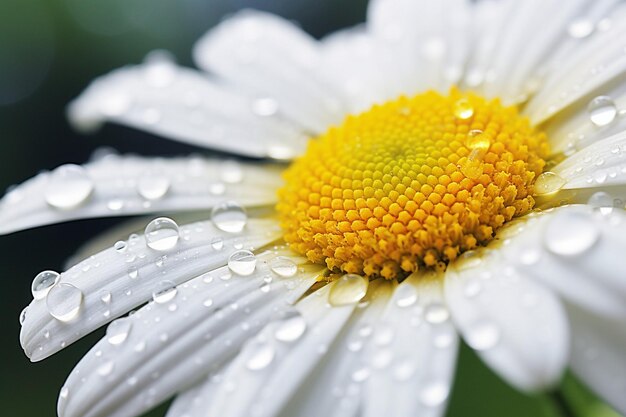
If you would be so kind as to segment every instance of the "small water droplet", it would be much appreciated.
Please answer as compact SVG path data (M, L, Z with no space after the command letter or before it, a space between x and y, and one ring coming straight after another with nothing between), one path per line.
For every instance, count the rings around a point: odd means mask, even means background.
M294 261L287 257L283 256L279 256L274 258L270 262L270 267L272 271L281 277L293 277L297 272L297 266Z
M159 283L155 289L152 294L154 302L161 304L166 303L172 300L177 294L177 287L173 282L168 280L164 280Z
M246 363L247 368L253 371L257 371L267 368L273 360L275 355L275 351L272 345L265 343L257 343L252 354Z
M132 266L128 269L128 275L130 279L136 279L138 276L139 272L137 268L138 267Z
M435 407L440 405L444 403L448 397L449 393L449 388L447 383L443 381L433 381L424 385L420 391L418 395L421 403L428 407Z
M238 233L243 230L247 222L247 215L244 209L238 204L232 201L228 201L217 205L212 210L211 215L211 219L216 228L228 233Z
M476 350L487 350L496 346L500 339L500 331L496 325L488 321L477 321L468 327L465 337L469 346Z
M417 300L418 296L416 288L410 284L401 284L397 289L395 293L395 301L397 306L402 308L407 307L414 305Z
M71 164L67 164L59 167L51 173L45 192L45 199L48 204L53 207L61 210L74 208L86 201L93 191L94 185L87 172L83 167Z
M299 339L304 333L307 327L306 321L302 315L297 314L292 317L290 317L282 321L275 331L274 335L277 340L284 342L293 342Z
M110 291L104 289L100 291L99 296L100 294L100 299L103 304L110 304L112 300L112 295Z
M482 290L482 284L478 281L474 279L469 279L471 280L468 280L464 287L464 295L468 298L473 298L477 296Z
M211 307L213 304L213 300L210 298L208 298L203 301L203 306L206 307Z
M340 306L358 303L366 295L369 284L369 280L367 278L354 274L346 274L335 281L329 291L328 298L329 303L333 306Z
M544 232L544 243L548 250L555 254L563 256L578 256L590 249L600 239L600 232L589 217L581 213L569 212L564 212L557 215L551 219Z
M274 99L270 97L260 97L262 98L255 99L252 104L252 109L253 113L259 116L266 117L273 116L278 112L279 106L278 102Z
M60 321L67 322L75 318L80 311L83 300L83 294L81 290L69 283L60 283L51 287L46 297L46 302L47 308L51 316Z
M466 141L466 145L469 149L473 150L477 150L485 152L488 150L491 144L491 140L489 136L480 130L471 130L468 134Z
M170 180L166 175L155 173L149 173L144 175L138 179L136 186L137 193L143 198L147 200L156 200L160 199L166 195L170 187Z
M608 215L612 213L613 209L614 201L613 197L609 194L605 192L596 192L590 197L587 203L602 215Z
M594 24L592 20L585 17L581 17L570 22L567 28L568 34L572 37L578 39L582 39L587 37L593 33L594 29Z
M449 319L449 312L447 308L441 303L436 302L427 306L427 307L424 313L424 316L427 321L432 324L437 324L445 322Z
M537 263L541 258L541 251L536 247L527 247L521 250L519 258L521 263L525 265L533 265Z
M34 299L39 300L45 298L52 287L59 282L60 278L60 274L54 271L48 270L43 271L36 275L32 282L31 289Z
M124 241L118 241L114 244L114 249L119 253L124 253L127 247L127 243Z
M114 362L112 361L107 361L99 366L97 369L97 373L101 376L107 376L111 374L114 368Z
M605 96L598 96L591 100L587 108L590 120L595 125L599 127L606 126L615 120L618 112L615 104L611 97Z
M244 173L240 163L234 160L227 160L222 162L220 166L219 171L220 178L223 182L232 184L235 183L240 183L243 179Z
M245 276L251 275L254 271L256 267L257 261L256 257L251 251L247 250L239 250L230 255L228 262L228 268L234 273L238 275Z
M223 239L220 237L216 237L211 240L211 245L213 249L218 251L223 249L224 245Z
M567 181L554 172L547 171L539 175L536 180L534 184L534 190L536 195L545 195L552 194L557 192L565 185Z
M163 251L171 249L178 243L179 237L179 228L175 221L169 218L161 217L151 221L145 228L145 234L146 244L151 248L158 251Z
M124 208L124 200L120 199L112 199L107 202L107 208L112 211L119 211Z
M69 390L67 386L63 386L60 391L60 393L59 395L61 399L66 400L69 396Z
M127 318L123 318L114 321L107 327L106 336L108 343L116 346L121 344L125 342L131 330L132 326L132 321Z
M22 310L19 316L19 321L20 325L23 325L26 320L27 310L28 310L28 306L23 309Z
M472 117L474 113L474 109L470 101L466 98L461 98L455 102L454 107L454 114L458 119L466 120Z

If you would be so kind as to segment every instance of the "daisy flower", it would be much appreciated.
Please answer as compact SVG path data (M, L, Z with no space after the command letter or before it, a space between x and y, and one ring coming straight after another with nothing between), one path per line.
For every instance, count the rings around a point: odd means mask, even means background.
M626 3L615 1L371 0L366 23L315 41L292 23L270 14L246 10L224 21L198 42L193 53L200 71L180 67L163 53L150 54L143 64L122 68L95 80L67 111L75 127L90 131L108 120L202 147L248 157L240 160L213 157L149 158L109 154L82 165L65 165L37 176L7 193L0 207L0 228L3 233L80 218L188 211L198 221L180 226L169 217L156 217L143 231L102 250L86 249L66 272L43 271L32 282L33 301L22 313L21 343L30 360L40 361L109 322L106 334L78 363L59 392L58 415L64 417L135 416L176 395L167 416L440 416L446 410L460 337L505 381L526 393L552 389L568 368L619 412L626 412L626 114Z

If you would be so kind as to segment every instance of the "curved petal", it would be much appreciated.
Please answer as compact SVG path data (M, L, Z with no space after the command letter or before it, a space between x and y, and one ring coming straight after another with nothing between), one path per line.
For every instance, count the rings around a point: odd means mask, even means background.
M614 407L620 414L626 414L626 366L626 328L623 320L608 320L604 317L600 317L590 312L571 305L568 310L572 324L573 343L570 364L573 371L602 398Z
M449 319L449 313L443 303L441 284L442 276L427 276L415 273L397 287L381 318L381 322L372 335L373 343L369 352L371 374L367 380L362 415L366 417L376 417L385 415L398 416L441 416L445 412L454 374L458 345L458 337Z
M318 134L342 120L346 112L344 101L339 95L338 90L320 70L321 57L318 45L316 41L291 23L274 15L250 10L245 10L226 20L211 31L197 43L194 52L195 60L200 67L249 90L255 94L266 98L274 103L276 112L297 123L308 131Z
M138 66L121 68L95 80L68 108L69 119L78 129L90 131L97 128L107 120L133 127L172 139L205 147L253 157L291 158L303 151L307 139L299 130L278 117L272 110L272 105L261 98L244 94L217 84L205 75L196 71L179 67L171 61L160 56L150 55L145 63Z
M219 230L211 222L201 222L181 227L179 242L169 250L159 251L149 248L144 238L136 235L130 238L124 250L110 248L78 264L61 274L59 283L69 284L80 291L81 297L75 306L65 306L79 308L74 317L62 320L53 317L49 312L60 303L46 298L32 300L26 311L26 317L21 329L20 340L25 351L32 361L39 361L49 356L113 319L148 301L162 281L169 281L173 285L180 284L207 271L225 265L231 253L238 248L252 249L264 246L278 239L281 234L277 224L270 220L254 220L249 222L243 233L231 234Z
M313 284L323 270L320 266L307 264L293 277L272 278L273 273L268 262L275 257L274 253L269 252L259 255L256 269L248 276L235 276L227 280L219 279L230 271L225 266L206 276L200 276L178 287L176 292L165 300L151 302L130 316L112 323L106 336L85 356L68 377L59 399L58 412L60 417L136 416L199 381L212 370L218 369L228 360L236 355L241 345L269 322L292 309L291 305Z
M5 234L33 227L77 219L176 211L186 211L210 208L222 202L233 200L246 207L273 205L276 200L276 189L281 186L280 170L277 166L193 157L189 158L145 158L134 156L109 156L82 166L64 165L49 173L43 173L25 182L8 193L0 202L0 233Z
M445 296L454 321L466 341L482 358L492 368L508 382L514 386L525 391L531 391L549 388L558 383L566 366L569 350L569 328L565 312L556 296L542 286L527 278L507 262L494 255L488 256L478 252L475 259L462 259L447 270L445 281Z

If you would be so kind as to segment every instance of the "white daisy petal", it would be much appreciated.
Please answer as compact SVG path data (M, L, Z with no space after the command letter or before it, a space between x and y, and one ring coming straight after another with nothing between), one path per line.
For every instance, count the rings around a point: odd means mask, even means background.
M447 271L445 279L445 295L454 321L468 345L475 349L487 364L513 386L526 391L532 391L549 388L558 383L567 363L569 343L569 330L566 315L558 299L547 289L531 280L493 253L490 257L480 253L475 255L477 259L461 259Z
M568 311L572 324L573 343L570 364L573 371L590 387L601 397L614 407L620 414L626 414L626 366L626 331L622 321L610 320L571 305Z
M289 22L271 14L248 10L240 13L218 25L196 44L194 55L197 63L200 67L249 90L268 103L273 103L272 110L294 121L311 133L321 133L344 117L346 108L334 85L317 69L321 59L319 46L314 39Z
M441 291L441 276L424 276L417 273L410 277L397 287L381 319L381 323L372 335L373 341L369 353L371 374L367 381L367 389L364 399L363 417L376 417L384 415L397 416L441 416L445 411L454 373L458 346L458 337L449 319L449 313L443 302Z
M223 232L209 222L201 222L181 227L178 242L169 249L160 251L148 247L144 238L136 235L119 247L108 249L78 264L61 274L59 284L64 286L70 295L76 294L76 298L64 300L53 297L57 291L52 288L46 298L36 299L28 306L20 337L22 345L27 355L34 361L42 360L113 319L146 302L160 286L175 286L214 268L225 265L229 257L235 250L257 248L268 244L279 238L280 233L274 221L262 220L250 220L243 233L235 234Z
M304 149L306 138L295 128L266 111L260 111L258 98L238 93L217 84L204 74L177 66L169 60L148 55L147 62L138 66L121 68L95 80L68 108L69 119L78 129L93 130L108 120L134 127L172 139L201 146L254 157L273 157L283 159L293 157Z
M206 209L233 199L245 207L272 205L276 200L276 190L282 183L278 167L267 165L199 158L145 158L133 156L111 156L81 166L73 165L64 165L49 173L42 173L10 191L0 202L0 233L4 234L43 225L84 218L142 214L146 213Z
M178 286L175 295L164 300L151 302L132 315L111 324L106 335L81 361L69 376L59 398L58 411L61 417L136 416L199 381L211 371L217 369L238 352L241 345L270 321L293 308L289 305L296 301L315 281L322 271L322 267L307 264L295 277L287 278L274 275L268 263L275 255L269 252L258 256L257 268L248 276L234 276L226 281L219 278L230 273L227 266ZM120 328L124 330L123 340L117 337ZM273 278L268 285L268 277Z
M626 244L626 213L622 210L614 209L609 212L587 206L566 206L534 216L528 216L506 226L497 235L506 243L497 248L498 252L524 276L535 279L538 284L549 287L571 303L578 305L607 318L622 319L626 318L626 281L623 274L626 266L623 249Z

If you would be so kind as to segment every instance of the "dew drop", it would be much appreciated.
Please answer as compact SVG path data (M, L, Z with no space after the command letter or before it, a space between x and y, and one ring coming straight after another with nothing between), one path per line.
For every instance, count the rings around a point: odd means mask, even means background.
M253 113L259 116L267 117L275 115L278 112L279 106L278 102L274 99L270 97L260 97L262 98L255 99L252 104L252 109Z
M36 275L32 282L31 289L34 299L39 300L45 298L52 287L59 282L60 278L60 274L54 271L48 270L43 271Z
M86 201L93 191L94 185L87 172L83 167L71 164L67 164L59 167L51 173L49 181L45 191L45 199L48 204L53 207L61 210L74 208Z
M132 323L130 319L126 318L122 318L114 321L109 325L106 332L106 337L109 344L117 346L125 342L130 332L132 327Z
M398 287L395 293L395 301L397 306L403 308L408 307L415 304L418 297L416 288L410 284L403 284Z
M612 213L613 209L614 201L613 197L609 194L605 192L596 192L590 197L587 203L589 205L595 210L604 215L608 215Z
M281 277L293 277L297 272L297 266L294 261L287 257L283 256L278 256L270 261L270 267L272 271Z
M47 308L51 316L60 321L67 322L73 319L79 314L83 300L83 294L81 290L74 286L68 283L59 283L50 289L46 297L46 302Z
M588 18L583 17L574 20L568 25L567 29L568 33L572 38L581 39L585 38L591 35L594 30L594 23Z
M28 310L28 306L27 305L21 312L19 316L19 321L20 325L23 325L26 320L27 310Z
M247 250L239 250L230 255L228 262L228 268L234 273L241 276L246 276L250 275L255 271L257 260L255 256L251 251Z
M112 295L110 291L106 290L101 290L99 294L100 298L99 296L101 302L106 305L111 303L112 299Z
M223 182L232 184L233 183L238 183L242 181L244 174L241 165L237 161L233 160L227 160L222 162L220 166L219 171L220 178Z
M107 202L107 208L112 211L119 211L124 208L124 201L121 199L113 199Z
M558 215L551 219L544 232L544 244L549 251L557 255L564 256L574 256L581 255L592 247L600 239L600 232L589 217L581 213L565 212Z
M220 237L216 237L211 240L211 245L213 249L218 251L223 249L224 245L223 239Z
M469 346L476 350L487 350L496 346L500 339L500 331L496 325L488 321L479 321L472 324L468 327L465 337Z
M432 303L427 307L425 311L424 316L427 321L432 324L437 324L445 322L449 319L449 312L447 308L443 304L439 303Z
M466 141L466 145L469 149L473 150L477 150L485 152L488 150L491 144L491 140L487 134L480 130L471 130L468 134Z
M211 215L211 219L216 228L228 233L238 233L243 230L247 222L247 215L245 210L237 202L229 201L216 205L212 210Z
M282 321L279 325L275 331L274 335L276 339L282 342L293 342L299 339L304 333L306 331L307 325L306 321L302 315L298 314Z
M344 275L333 283L328 295L328 301L333 306L341 306L358 303L366 295L369 283L368 279L359 275L353 274Z
M114 244L114 248L118 253L122 253L126 251L127 247L127 243L123 241L118 241Z
M128 277L131 279L135 279L138 277L139 273L137 267L131 266L128 270Z
M203 301L203 306L206 307L211 307L213 305L213 301L212 298L208 298Z
M261 370L265 368L270 365L274 358L275 352L273 346L269 344L265 343L257 343L254 347L254 351L246 363L246 367L251 370L256 371Z
M448 397L449 391L448 384L442 381L433 381L424 385L418 394L420 402L428 407L435 407L443 404Z
M465 98L461 98L455 102L454 107L454 115L458 118L462 120L466 120L472 117L474 113L474 109L472 105L469 100Z
M166 195L170 187L170 179L164 175L153 173L149 173L139 178L136 185L136 191L141 197L147 200L156 200L160 199Z
M168 280L164 280L159 283L155 289L152 294L154 302L160 304L166 303L172 300L177 294L177 287L173 282Z
M178 243L179 237L179 228L175 221L169 218L161 217L151 221L145 228L145 234L146 244L151 248L158 251L163 251L171 249Z
M587 108L590 120L595 125L599 127L605 126L614 121L618 113L617 108L613 100L607 96L598 96L591 100Z
M97 373L101 376L107 376L111 374L114 368L114 362L112 361L107 361L99 366L97 369Z
M535 195L545 195L552 194L557 192L566 184L566 180L561 177L557 174L553 172L548 171L539 175L534 183L534 187Z

